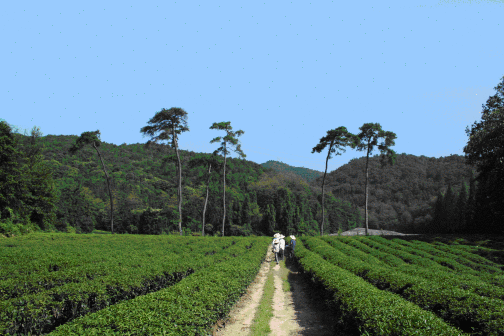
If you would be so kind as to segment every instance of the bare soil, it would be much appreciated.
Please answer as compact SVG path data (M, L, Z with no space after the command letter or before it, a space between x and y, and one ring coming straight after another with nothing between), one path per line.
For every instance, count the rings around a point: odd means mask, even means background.
M284 267L275 264L274 256L268 247L268 254L257 276L246 293L231 311L227 319L219 322L214 327L214 336L220 336L249 335L249 329L253 321L258 305L263 293L265 280L271 265L274 277L275 290L273 300L273 317L270 322L271 335L278 336L282 335L289 336L301 335L310 336L356 335L355 332L344 331L345 327L336 318L329 306L325 304L326 297L317 289L313 287L313 283L300 270L293 260L287 260ZM284 292L282 288L282 276L283 272L287 273L287 279L290 285L290 292Z

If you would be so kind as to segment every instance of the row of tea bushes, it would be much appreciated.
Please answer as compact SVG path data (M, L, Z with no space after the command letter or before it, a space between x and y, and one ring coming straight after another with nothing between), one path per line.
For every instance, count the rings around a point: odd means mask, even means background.
M414 240L410 242L398 239L393 239L394 242L405 245L418 248L435 255L441 256L440 251L443 253L449 253L457 258L456 260L463 264L476 266L475 270L480 270L483 265L485 269L491 273L497 272L502 273L504 266L495 263L470 251L478 250L475 247L463 245L451 246L438 242L434 244L430 244L426 242L418 241ZM467 250L460 247L468 247L471 248ZM467 259L465 261L461 258Z
M362 335L430 335L434 336L447 335L464 335L460 330L449 325L434 314L425 310L393 293L380 290L354 274L327 261L321 256L307 249L302 244L307 241L303 238L297 243L295 254L302 268L323 284L325 288L333 294L335 302L344 320L354 322Z
M445 283L441 277L430 281L418 276L404 274L393 268L380 266L353 259L349 259L347 255L333 247L323 240L318 238L309 238L304 241L306 246L312 251L318 254L329 262L351 272L379 288L399 295L414 304L437 315L444 320L466 332L471 332L477 335L498 335L500 330L504 330L504 302L498 299L482 297L472 292L453 287L450 283Z
M361 242L372 248L384 253L395 256L401 259L407 264L414 265L420 268L429 268L437 272L441 272L453 275L461 275L488 282L499 287L498 275L479 272L469 267L462 265L450 258L445 257L443 258L434 256L423 251L392 242L387 241L387 243L385 244L369 237L364 237L364 239L357 239ZM391 247L390 244L396 244Z
M122 245L125 257L117 264L118 259L111 259L112 265L108 265L105 261L100 264L103 269L107 270L103 276L96 276L91 279L81 278L75 282L68 282L50 289L6 300L0 302L0 333L40 334L49 332L57 326L89 313L95 312L124 300L127 300L171 286L198 270L230 259L247 252L252 246L254 242L243 239L235 239L228 237L217 239L199 239L192 242L184 237L177 239L170 239L170 243L175 251L186 251L183 255L172 252L165 256L158 255L154 259L155 253L152 248L146 252L140 248L141 244L134 244L140 240L132 235L128 245ZM62 271L65 277L70 277L72 268L67 268ZM98 249L96 253L101 251L105 254L111 252L103 245L102 250ZM43 279L46 273L36 273Z
M31 249L28 256L30 260L35 261L40 265L47 265L42 268L28 268L34 264L15 264L7 267L11 272L5 275L0 282L0 300L7 300L41 292L70 283L87 282L94 279L123 273L131 268L137 268L139 275L147 270L145 266L153 266L165 264L176 265L176 260L182 256L193 254L200 255L214 254L216 250L221 250L231 246L233 240L215 240L211 241L205 240L195 241L190 247L176 243L176 240L171 239L162 244L147 244L136 237L128 242L136 248L125 248L124 245L114 247L114 246L93 245L84 240L79 244L72 246L72 251L68 252L68 246L62 244L50 247L45 247L43 252L38 249ZM150 259L154 260L153 264L145 261ZM185 271L185 268L173 271ZM13 260L17 260L13 255Z
M270 239L263 237L241 239L254 243L247 252L223 262L202 269L187 277L172 287L111 306L98 312L84 316L57 328L51 335L199 335L208 335L212 326L220 319L227 315L232 307L239 299L256 275L266 254Z
M435 264L434 266L420 267L416 264L408 264L399 258L390 255L377 249L372 249L366 245L354 240L352 246L356 246L362 248L359 244L363 245L367 248L372 250L377 259L381 261L386 261L385 265L378 262L365 261L378 266L391 266L393 271L397 271L406 274L418 277L435 282L439 282L447 286L464 290L470 290L479 295L491 298L504 299L504 288L499 287L487 282L476 276L472 275L461 274L450 272L445 272L441 265ZM328 243L333 247L342 252L349 258L355 257L356 252L362 253L357 249L344 244L341 239L334 239L327 237L320 238Z
M443 246L437 246L424 242L416 241L410 242L399 239L388 240L382 237L376 236L370 238L380 243L393 248L401 248L399 249L422 251L434 257L445 258L451 259L461 265L469 268L477 272L483 271L489 274L504 274L498 265L480 256L453 248L446 248L444 251L439 249Z

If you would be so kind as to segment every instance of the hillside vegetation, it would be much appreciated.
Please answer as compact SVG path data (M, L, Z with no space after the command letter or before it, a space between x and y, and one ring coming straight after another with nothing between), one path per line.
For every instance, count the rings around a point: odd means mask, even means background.
M225 229L232 235L265 234L281 231L290 234L317 234L321 218L321 189L323 173L274 161L258 164L247 160L227 158L226 193L228 212ZM148 150L144 144L116 145L102 142L100 150L111 180L114 203L114 219L116 231L120 233L133 233L156 234L176 231L176 158L173 149L168 145L152 144ZM387 229L402 232L422 232L432 222L435 202L440 191L445 192L450 184L456 190L467 186L474 168L464 162L464 157L457 155L437 159L404 154L398 155L395 165L380 168L378 155L369 158L369 227L373 229ZM110 201L107 193L105 175L95 150L89 146L73 156L67 152L78 136L49 135L39 138L40 153L52 173L58 197L55 203L54 229L65 231L69 226L80 232L90 232L94 229L108 230L110 226ZM326 175L326 218L329 222L327 233L346 231L362 225L364 210L365 156L345 164ZM202 159L211 155L181 150L183 197L183 221L186 231L200 232L209 169ZM217 232L222 222L222 167L211 167L209 197L206 214L206 232L213 234ZM29 148L31 137L15 134L20 148ZM44 224L44 213L30 215L41 228L52 226Z
M321 220L321 206L317 198L321 189L310 185L295 173L279 173L247 160L228 158L226 168L226 204L227 210L225 231L232 235L264 234L268 235L279 231L289 234L316 234ZM116 145L102 142L100 152L111 180L114 208L114 231L120 233L132 233L153 234L168 233L176 230L177 213L176 164L175 150L166 145L153 144L147 149L144 144ZM44 229L50 229L52 224L56 230L66 230L69 226L80 232L90 232L94 229L108 230L110 226L110 202L107 191L105 176L96 152L92 147L84 148L73 156L67 152L78 136L49 136L40 137L40 152L52 174L57 197L55 201L55 222L48 223L50 209L41 209L37 214L31 213L31 219ZM180 150L182 167L183 205L183 226L186 232L200 232L209 168L202 162L211 155ZM217 233L222 224L222 166L212 167L209 185L209 195L206 213L206 232L210 234ZM356 208L349 203L330 196L326 200L326 214L331 216L328 226L329 232L352 229L362 222ZM21 148L27 147L31 137L15 134Z

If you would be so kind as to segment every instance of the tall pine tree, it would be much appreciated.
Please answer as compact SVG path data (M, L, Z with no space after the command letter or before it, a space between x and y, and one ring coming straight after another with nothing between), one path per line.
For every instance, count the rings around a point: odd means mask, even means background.
M466 208L467 198L467 189L468 187L464 181L461 186L455 206L454 217L454 233L461 233L465 225L465 218L464 213Z
M442 224L444 227L444 233L453 233L454 219L454 208L456 196L450 183L447 189L444 199L442 220Z
M464 233L468 233L472 232L472 225L474 217L475 203L475 199L476 183L474 173L474 171L471 172L471 177L469 187L469 193L464 214L464 223L465 225L463 229Z

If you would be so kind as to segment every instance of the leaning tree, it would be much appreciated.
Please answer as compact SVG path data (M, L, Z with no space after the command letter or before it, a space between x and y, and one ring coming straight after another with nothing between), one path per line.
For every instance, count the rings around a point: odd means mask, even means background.
M69 150L69 154L74 154L85 146L91 144L96 151L101 161L102 165L106 178L108 191L110 199L110 213L111 233L114 234L113 223L113 199L110 187L109 177L100 152L97 147L100 147L101 143L99 136L100 136L100 131L99 130L92 132L83 132L81 135L72 146Z
M327 135L321 138L319 144L313 148L312 153L317 152L319 153L323 151L328 144L329 146L328 153L326 159L326 166L323 179L322 188L322 223L320 231L320 234L323 235L323 231L325 219L324 210L324 187L328 164L328 160L331 159L331 153L335 153L335 155L341 155L340 151L346 152L344 147L351 146L350 143L357 144L359 141L358 137L347 131L346 127L341 126L339 128L327 131ZM338 152L335 152L337 148Z

